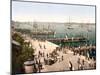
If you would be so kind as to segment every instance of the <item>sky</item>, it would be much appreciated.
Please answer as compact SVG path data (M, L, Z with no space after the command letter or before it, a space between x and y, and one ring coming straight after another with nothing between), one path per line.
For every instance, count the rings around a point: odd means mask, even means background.
M86 23L90 22L88 23L95 23L95 6L87 6L73 5L55 4L41 3L27 2L23 2L13 1L12 4L12 20L16 21L20 21L22 22L27 21L31 21L31 22L35 21L44 22L70 22L68 21L73 22L77 22L81 23L80 22Z

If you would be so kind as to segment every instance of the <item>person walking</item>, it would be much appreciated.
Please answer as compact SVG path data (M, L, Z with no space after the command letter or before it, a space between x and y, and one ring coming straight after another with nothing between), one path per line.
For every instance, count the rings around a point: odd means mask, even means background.
M77 62L78 64L78 69L79 71L81 66L80 59L79 57Z
M40 74L42 67L42 63L41 65L40 59L38 65L39 72Z
M72 71L73 71L73 66L71 61L69 61L69 70Z
M63 54L62 56L62 62L63 60Z

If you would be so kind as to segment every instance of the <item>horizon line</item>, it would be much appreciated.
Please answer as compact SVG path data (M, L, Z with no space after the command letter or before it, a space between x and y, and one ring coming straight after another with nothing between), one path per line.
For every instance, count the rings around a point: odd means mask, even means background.
M34 21L36 20L32 21L21 21L15 20L17 21L14 20L10 20L16 22L33 22L31 23L35 22L39 22L52 23L86 23L95 24L97 22L72 22L74 21L66 22L57 22L53 21L51 22L47 21L49 22L45 21Z

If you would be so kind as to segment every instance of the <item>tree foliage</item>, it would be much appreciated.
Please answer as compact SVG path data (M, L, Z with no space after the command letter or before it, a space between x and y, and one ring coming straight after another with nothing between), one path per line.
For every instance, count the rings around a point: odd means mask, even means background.
M28 60L30 57L32 60L34 51L32 47L31 45L30 47L30 42L24 42L24 40L21 36L20 34L16 33L12 35L12 39L19 43L20 43L20 48L17 48L12 45L12 67L13 73L24 73L22 71L24 62ZM13 47L14 47L14 48L13 49Z

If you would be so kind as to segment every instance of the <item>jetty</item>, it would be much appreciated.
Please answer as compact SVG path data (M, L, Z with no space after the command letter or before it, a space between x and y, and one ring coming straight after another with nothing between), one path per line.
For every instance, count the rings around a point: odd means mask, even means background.
M86 40L86 38L80 37L75 38L71 37L73 38L55 38L47 39L48 41L55 42L83 42L81 41L85 42Z

